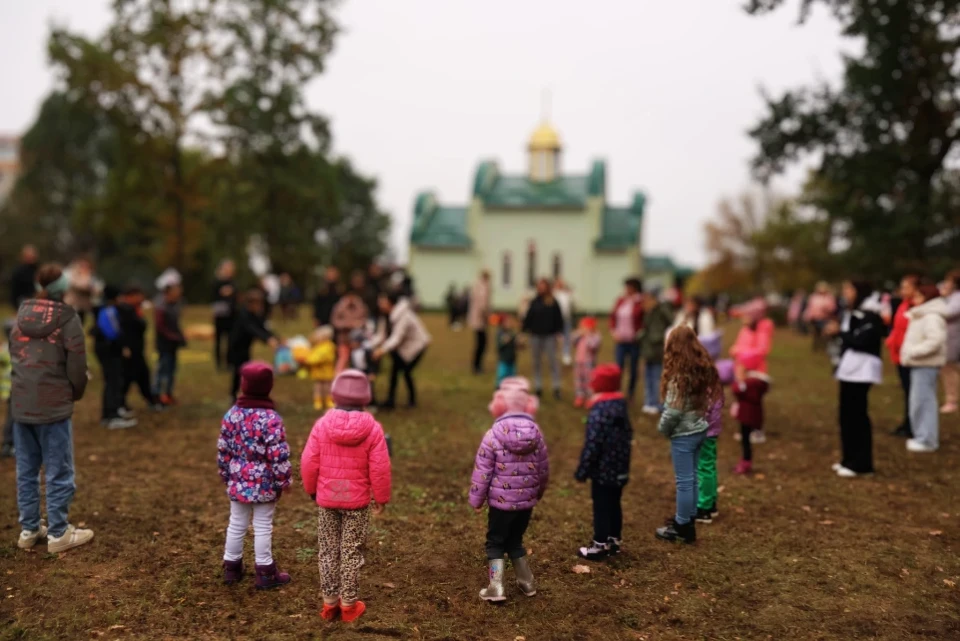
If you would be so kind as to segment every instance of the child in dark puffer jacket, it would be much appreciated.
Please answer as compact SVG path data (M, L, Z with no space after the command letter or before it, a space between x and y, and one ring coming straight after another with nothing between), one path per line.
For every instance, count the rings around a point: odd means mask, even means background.
M620 368L614 364L602 364L595 368L591 374L590 385L593 395L587 404L590 410L586 420L586 439L575 478L584 483L589 477L592 481L594 536L592 545L579 548L579 556L589 560L600 560L619 553L621 545L622 513L621 502L622 492L629 479L629 473L633 432L629 418L626 399L620 391L622 377Z

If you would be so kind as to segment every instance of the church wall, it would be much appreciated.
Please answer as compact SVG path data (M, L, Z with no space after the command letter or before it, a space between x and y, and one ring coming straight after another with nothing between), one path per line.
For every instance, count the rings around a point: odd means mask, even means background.
M622 294L624 281L628 278L637 274L632 258L633 251L625 252L601 252L596 254L592 262L593 280L595 284L591 292L575 292L575 297L582 306L590 303L588 310L595 313L605 313L611 309L616 299Z
M458 291L462 292L463 288L475 282L479 269L479 263L474 253L466 250L427 250L411 247L408 268L413 278L418 300L423 307L430 309L445 309L447 292L451 283L455 284Z

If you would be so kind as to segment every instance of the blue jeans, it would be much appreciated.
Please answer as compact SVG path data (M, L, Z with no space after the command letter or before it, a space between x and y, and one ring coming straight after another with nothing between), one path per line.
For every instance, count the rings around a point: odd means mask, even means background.
M661 411L662 408L660 401L660 388L663 369L662 363L657 363L645 362L644 377L645 399L644 405L648 407L654 407Z
M698 494L697 468L699 452L706 436L706 431L695 434L671 438L671 451L676 481L676 514L675 519L678 524L686 524L696 517Z
M939 448L939 404L937 394L938 367L911 367L910 372L909 405L910 422L915 440L919 441L925 445L934 449Z
M516 363L512 363L498 362L496 374L496 387L498 389L504 378L510 377L516 375Z
M159 353L159 357L154 390L154 396L166 395L173 396L174 382L177 365L177 351L165 351Z
M49 532L50 536L58 537L63 535L68 525L68 513L75 491L75 481L73 457L72 424L69 419L61 422L39 425L31 425L14 422L14 435L16 447L17 496L20 515L19 521L24 530L35 531L40 528L40 469L44 467L46 478L46 498Z
M625 370L625 363L628 356L630 360L630 365L628 381L628 396L632 400L636 388L639 360L640 347L637 341L626 343L617 343L615 349L615 359L622 372Z

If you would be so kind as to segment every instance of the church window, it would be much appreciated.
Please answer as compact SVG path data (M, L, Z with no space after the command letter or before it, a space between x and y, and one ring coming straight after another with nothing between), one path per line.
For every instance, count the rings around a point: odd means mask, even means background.
M503 253L502 270L502 286L506 289L510 289L512 278L512 258L511 253L508 251Z
M535 287L537 278L536 273L536 261L537 257L536 252L536 244L531 240L528 244L527 255L527 283L528 287L533 288Z
M555 280L562 277L562 257L560 253L555 253L553 256L553 277Z

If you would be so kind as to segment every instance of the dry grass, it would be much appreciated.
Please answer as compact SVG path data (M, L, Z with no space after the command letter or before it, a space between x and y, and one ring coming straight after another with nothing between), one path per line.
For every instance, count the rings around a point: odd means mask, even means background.
M900 412L899 395L892 378L872 395L878 474L870 480L840 481L828 469L836 458L835 389L822 358L809 356L805 341L779 333L772 362L775 385L768 402L770 441L756 450L758 475L749 480L729 475L738 451L730 429L721 437L721 519L702 529L696 547L672 547L654 540L653 529L673 510L673 484L666 443L657 435L652 419L638 415L632 480L625 494L625 553L587 575L573 574L576 546L590 539L589 489L571 479L582 439L582 415L565 403L545 402L539 419L550 445L554 480L530 527L527 543L541 588L537 597L528 600L515 593L504 607L485 606L476 596L485 579L483 544L485 521L467 508L466 493L475 449L490 422L485 409L493 381L467 375L470 334L452 334L431 318L435 342L420 372L421 409L382 416L384 426L394 437L394 502L372 526L361 589L370 611L357 626L329 625L319 620L314 511L308 498L296 490L284 497L276 516L274 550L279 563L293 574L293 583L279 592L256 593L250 581L231 589L220 584L220 561L229 506L215 469L215 444L229 380L205 361L183 365L179 382L182 407L158 416L143 415L139 428L111 433L97 426L97 387L78 409L75 426L78 491L71 518L97 530L94 544L57 557L40 548L30 554L18 551L13 463L0 461L0 624L0 639L357 639L361 638L647 640L712 639L960 639L960 588L958 474L960 443L956 418L945 421L942 451L932 456L906 455L901 441L886 436ZM293 450L298 456L314 419L306 383L285 378L276 392Z

